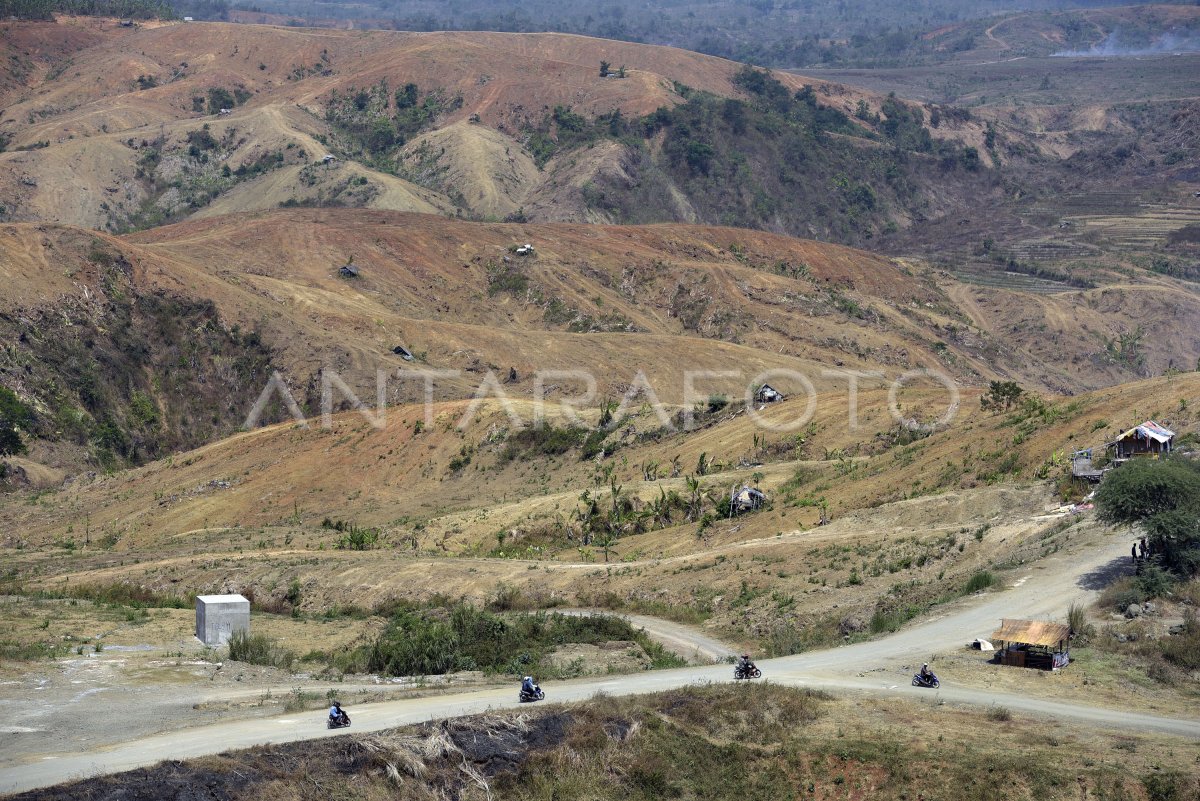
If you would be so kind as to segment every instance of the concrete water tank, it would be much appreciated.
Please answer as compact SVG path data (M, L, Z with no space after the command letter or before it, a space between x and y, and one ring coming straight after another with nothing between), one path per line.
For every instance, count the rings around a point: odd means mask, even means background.
M240 594L225 594L221 595L204 595L196 597L196 637L208 646L217 646L226 644L235 630L249 632L250 624L250 602Z

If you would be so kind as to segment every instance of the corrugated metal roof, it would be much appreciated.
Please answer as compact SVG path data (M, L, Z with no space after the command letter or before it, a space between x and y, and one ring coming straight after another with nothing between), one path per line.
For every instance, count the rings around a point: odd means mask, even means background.
M1171 440L1175 435L1172 431L1154 421L1147 421L1121 434L1117 439L1122 440L1136 435L1140 438L1151 438L1161 443L1165 443Z
M1000 628L991 635L991 640L1044 646L1049 647L1056 647L1061 643L1065 644L1069 637L1069 627L1064 624L1038 621L1003 619Z

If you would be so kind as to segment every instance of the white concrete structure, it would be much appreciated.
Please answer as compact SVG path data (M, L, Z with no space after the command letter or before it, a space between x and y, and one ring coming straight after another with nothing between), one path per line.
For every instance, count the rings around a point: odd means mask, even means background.
M250 624L250 602L240 594L196 596L196 637L208 646L218 646L227 643L235 630L249 632Z

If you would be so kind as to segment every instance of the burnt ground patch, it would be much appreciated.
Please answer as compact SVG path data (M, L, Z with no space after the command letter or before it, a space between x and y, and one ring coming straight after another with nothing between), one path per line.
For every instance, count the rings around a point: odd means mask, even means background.
M530 754L555 748L565 740L576 720L573 714L558 710L535 714L489 715L424 724L411 729L393 730L356 738L353 734L328 739L260 747L189 761L170 761L122 773L78 780L13 796L10 801L241 801L266 797L271 789L299 784L303 791L297 798L307 798L309 789L322 798L321 789L338 782L365 786L388 781L388 763L396 763L394 749L380 749L378 743L406 736L410 742L445 738L453 748L423 755L425 780L456 798L463 775L460 766L467 763L484 779L517 772Z
M172 761L115 775L85 779L25 793L11 797L22 801L232 801L253 796L254 789L270 778L261 771L249 767L242 758L221 756L212 759L183 762Z

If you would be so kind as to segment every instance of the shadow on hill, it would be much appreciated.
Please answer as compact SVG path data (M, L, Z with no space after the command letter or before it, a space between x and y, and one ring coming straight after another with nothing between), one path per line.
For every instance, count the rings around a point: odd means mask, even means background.
M1078 581L1078 586L1091 591L1100 591L1121 578L1134 575L1134 566L1130 558L1120 557L1109 562L1081 576Z

